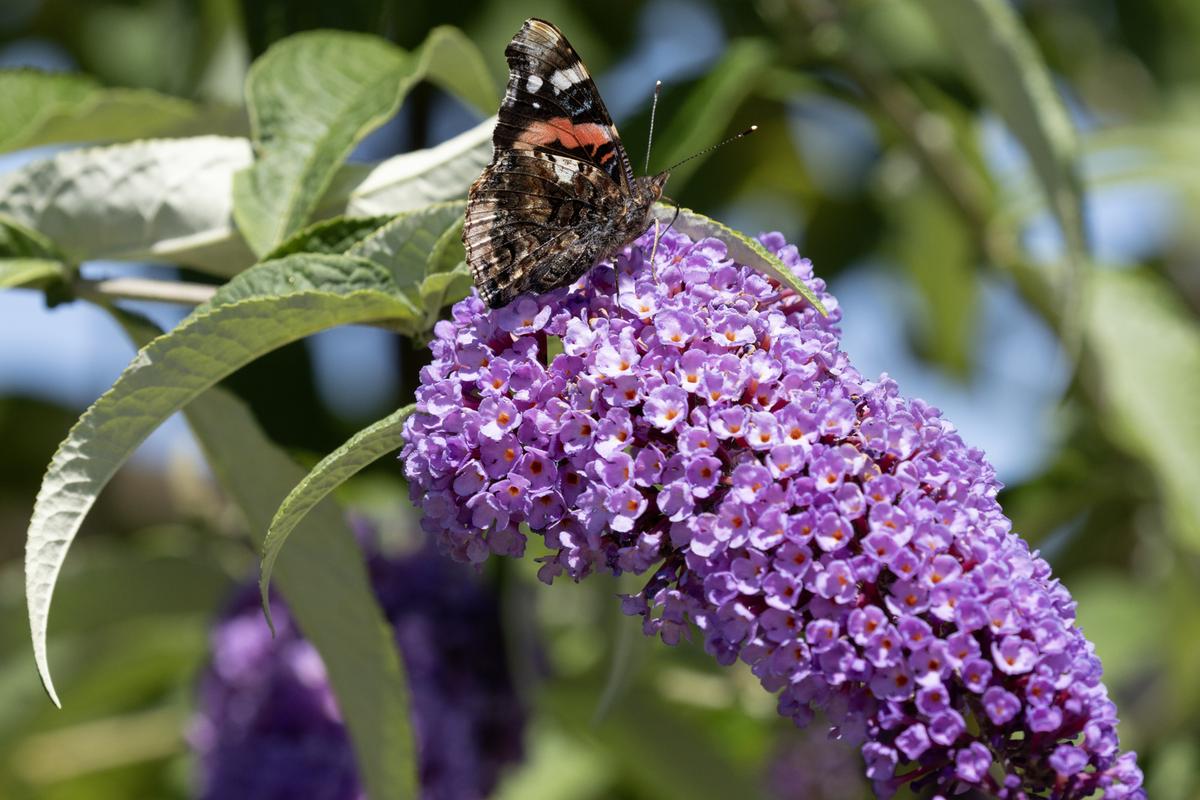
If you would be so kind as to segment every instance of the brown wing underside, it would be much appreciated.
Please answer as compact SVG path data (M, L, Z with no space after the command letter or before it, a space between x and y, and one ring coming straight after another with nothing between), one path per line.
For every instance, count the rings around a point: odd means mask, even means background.
M481 297L492 308L503 306L522 293L549 291L579 278L600 256L604 243L612 240L612 225L619 217L623 204L608 175L584 162L552 154L523 150L501 153L472 187L463 234L468 264Z

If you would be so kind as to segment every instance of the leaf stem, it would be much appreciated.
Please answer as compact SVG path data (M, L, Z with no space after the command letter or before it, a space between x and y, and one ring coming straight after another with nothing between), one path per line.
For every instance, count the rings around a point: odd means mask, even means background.
M201 284L138 278L117 278L96 280L80 278L73 282L72 287L76 296L100 302L107 302L118 299L159 301L193 306L202 304L210 300L218 287Z

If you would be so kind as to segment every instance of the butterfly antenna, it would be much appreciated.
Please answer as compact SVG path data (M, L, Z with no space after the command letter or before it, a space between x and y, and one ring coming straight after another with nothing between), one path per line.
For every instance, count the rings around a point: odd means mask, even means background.
M656 111L662 84L662 80L657 80L653 96L651 111L644 172L648 174L651 149L655 120Z
M683 164L701 156L705 155L725 145L749 135L758 129L758 125L753 125L745 130L725 140L704 149L687 157L667 168L664 172L670 172Z

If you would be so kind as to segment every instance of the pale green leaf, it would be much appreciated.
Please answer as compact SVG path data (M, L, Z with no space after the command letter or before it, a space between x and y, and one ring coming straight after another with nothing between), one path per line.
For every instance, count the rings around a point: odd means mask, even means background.
M229 115L201 109L193 103L149 90L101 87L93 78L78 74L44 72L30 69L0 70L0 152L60 142L86 142L117 141L178 134L190 129L195 130L207 124L210 131L223 130L233 121Z
M141 441L173 413L230 373L265 353L323 329L342 324L411 318L412 305L398 295L388 273L369 261L342 256L296 255L252 269L221 289L211 303L197 309L175 329L144 347L113 386L83 414L53 457L38 494L27 536L26 559L26 589L35 658L41 678L53 701L58 702L49 674L46 640L49 607L58 572L83 519L103 487Z
M426 275L432 275L452 271L460 264L465 263L465 246L462 240L462 235L465 219L461 217L441 233L430 252L426 266Z
M441 309L467 296L470 292L472 285L472 275L464 262L459 262L454 268L430 274L422 283L419 290L421 301L425 309L425 319L422 331L428 331L434 326L440 314Z
M377 264L359 257L300 253L255 265L218 289L209 302L195 309L192 317L201 315L212 309L248 300L274 300L307 293L334 293L340 295L362 293L378 300L387 297L388 320L403 320L419 312L397 289L391 275Z
M709 237L720 239L726 246L729 257L738 263L760 271L803 297L823 316L828 316L828 312L814 292L786 265L757 241L715 220L688 209L678 209L678 217L675 208L661 203L655 205L652 212L654 217L661 221L663 228L674 219L673 227L696 240Z
M230 190L233 173L251 163L251 148L245 139L207 136L180 140L156 140L65 151L0 176L0 212L51 240L74 263L94 259L164 260L205 268L228 276L252 262L253 257L232 227Z
M722 58L690 93L682 108L671 115L671 122L656 140L668 145L650 165L661 164L663 168L682 160L720 141L743 100L755 91L764 72L773 59L771 47L756 39L738 39L730 45ZM678 189L706 159L706 155L691 160L672 170L669 186Z
M263 544L260 583L264 610L269 620L271 614L268 599L272 571L282 549L292 532L320 502L339 486L366 466L383 456L398 449L403 443L402 430L404 422L415 409L415 405L409 405L376 422L352 436L347 442L320 461L289 493L279 506L272 519Z
M49 239L37 231L26 227L13 218L0 214L0 258L25 258L61 260L61 254Z
M231 223L233 174L251 164L251 149L247 140L202 136L192 139L140 142L64 152L0 176L0 213L60 244L73 262L95 259L147 260L181 264L226 277L235 274L256 260ZM490 158L493 119L435 147L398 156L375 165L343 165L316 216L382 217L463 196Z
M1185 545L1200 551L1200 448L1200 418L1191 399L1200 396L1200 329L1193 315L1161 279L1147 269L1132 271L1094 270L1092 276L1086 323L1087 338L1097 362L1103 414L1113 438L1148 465L1156 477L1165 502L1169 526Z
M1028 153L1050 205L1060 224L1070 253L1079 261L1086 250L1082 218L1082 183L1078 172L1076 132L1041 54L1013 7L1007 0L921 0L945 43L953 51L977 90L996 110Z
M398 155L372 167L350 164L343 167L319 209L319 215L342 213L354 216L393 214L455 199L464 198L470 185L477 179L492 157L492 136L496 121L493 117L455 137L431 148Z

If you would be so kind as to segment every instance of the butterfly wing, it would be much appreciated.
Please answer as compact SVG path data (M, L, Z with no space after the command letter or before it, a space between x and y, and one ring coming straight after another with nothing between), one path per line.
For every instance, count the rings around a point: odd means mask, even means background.
M613 191L612 180L605 172L583 161L552 152L514 149L497 154L495 161L472 186L463 234L467 257L479 295L489 307L499 308L525 292L545 292L574 281L590 268L620 236L618 229L624 204L622 196Z
M470 189L463 235L468 264L481 297L492 308L504 306L521 293L548 291L577 279L600 258L625 244L645 229L645 213L652 199L633 178L631 166L614 126L595 85L574 49L553 24L530 18L505 50L511 74L495 128L493 161Z
M633 183L633 172L620 138L596 86L575 50L553 24L537 19L528 19L504 52L511 72L494 135L495 152L516 148L548 151L587 163L601 170L627 193Z

